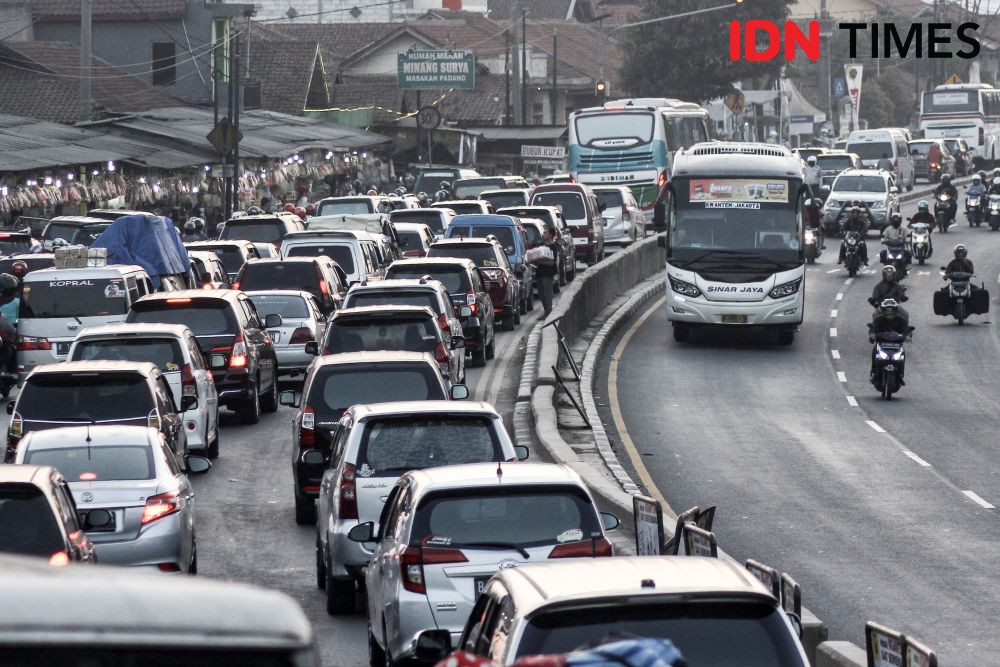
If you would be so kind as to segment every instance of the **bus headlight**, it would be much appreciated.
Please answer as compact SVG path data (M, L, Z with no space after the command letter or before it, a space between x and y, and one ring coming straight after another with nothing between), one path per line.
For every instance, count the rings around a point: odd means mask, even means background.
M769 292L769 296L774 299L780 299L797 293L801 284L801 279L796 279L796 280L780 285L774 288Z
M671 288L674 292L690 297L697 297L701 295L700 290L694 285L677 279L673 277L668 276Z

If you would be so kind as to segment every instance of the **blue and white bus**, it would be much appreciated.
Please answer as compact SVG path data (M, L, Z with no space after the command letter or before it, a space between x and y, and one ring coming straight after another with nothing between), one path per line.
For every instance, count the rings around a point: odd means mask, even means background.
M667 318L672 324L675 341L686 341L694 327L710 325L768 328L777 331L779 344L791 344L804 313L803 202L805 198L801 160L781 145L731 142L712 142L695 145L676 154L670 181L666 212L668 233L661 243L667 247Z
M590 185L612 184L629 186L640 206L647 210L652 209L660 190L669 177L671 157L678 149L709 140L711 124L708 112L696 104L663 98L632 98L605 102L604 106L581 109L570 114L568 123L569 171L575 182Z

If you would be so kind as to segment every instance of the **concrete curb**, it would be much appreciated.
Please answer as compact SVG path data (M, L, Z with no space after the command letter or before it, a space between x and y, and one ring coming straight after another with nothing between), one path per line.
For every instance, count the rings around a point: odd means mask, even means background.
M817 667L864 667L868 664L866 651L850 642L844 641L825 641L819 645L813 664Z

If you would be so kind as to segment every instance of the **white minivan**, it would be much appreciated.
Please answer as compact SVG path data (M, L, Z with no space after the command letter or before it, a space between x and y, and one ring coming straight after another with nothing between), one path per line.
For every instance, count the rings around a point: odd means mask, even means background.
M915 181L914 166L907 147L908 132L900 128L880 128L871 130L857 130L850 133L847 141L846 152L858 154L865 168L877 168L880 160L885 157L893 162L896 182L902 190L912 191Z

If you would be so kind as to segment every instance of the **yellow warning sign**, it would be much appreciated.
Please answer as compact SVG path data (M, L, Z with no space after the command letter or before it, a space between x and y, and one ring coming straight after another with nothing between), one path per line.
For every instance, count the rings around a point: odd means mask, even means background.
M724 98L724 104L734 113L740 113L743 111L745 104L745 95L739 91L733 91Z
M946 80L945 84L960 84L964 81L956 74L951 74Z

